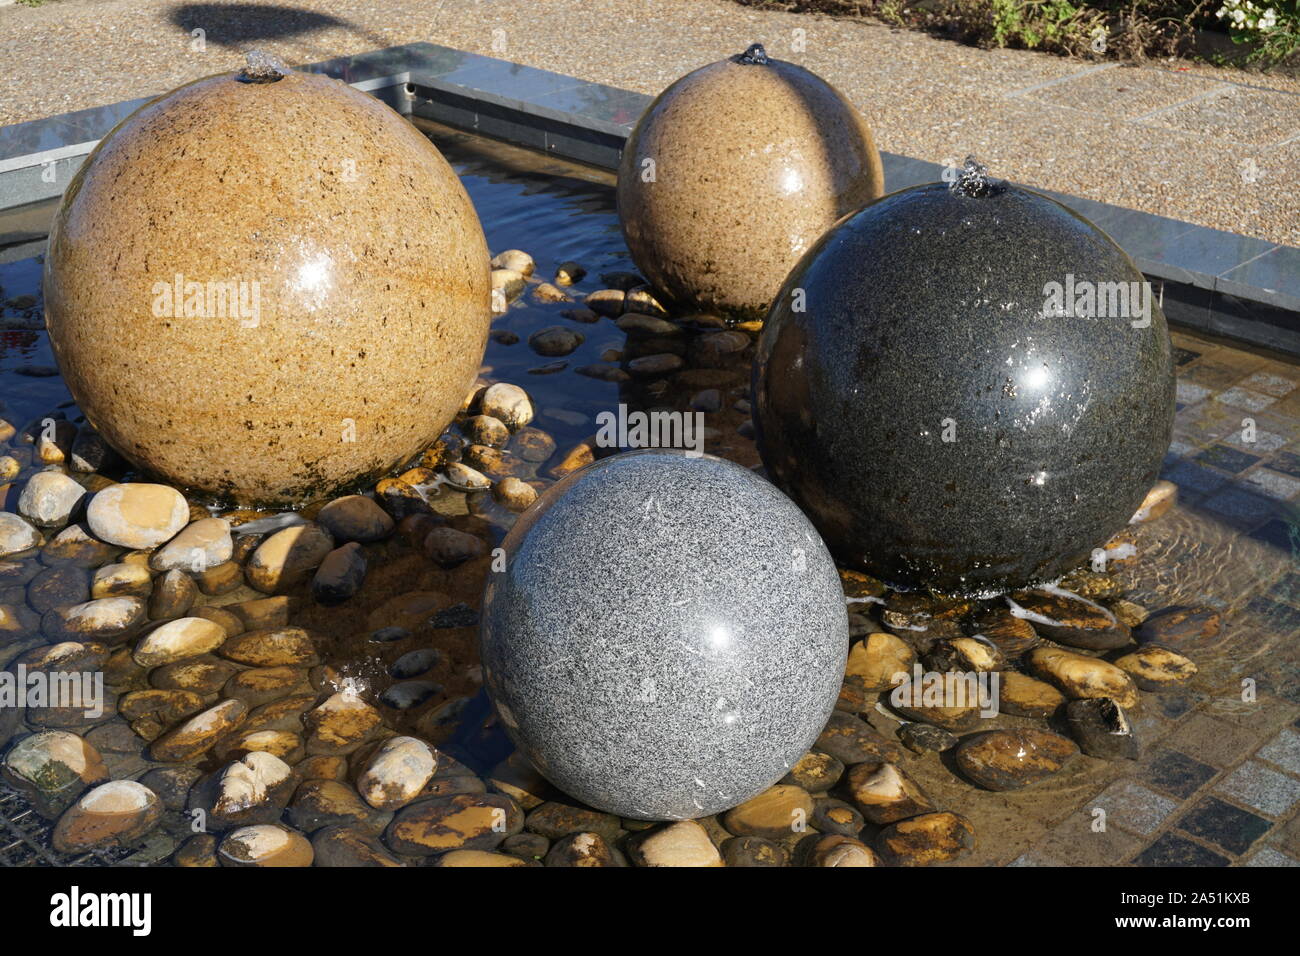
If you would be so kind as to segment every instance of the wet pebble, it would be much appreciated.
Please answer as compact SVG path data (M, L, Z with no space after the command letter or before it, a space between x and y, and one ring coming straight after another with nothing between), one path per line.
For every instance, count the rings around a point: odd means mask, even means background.
M548 357L556 357L568 355L577 349L585 341L584 336L567 326L556 325L544 328L529 335L529 345L537 354Z
M40 533L30 524L19 515L8 512L0 512L0 558L26 551L38 546L42 540Z
M1091 698L1068 702L1066 710L1066 720L1072 736L1084 753L1096 758L1109 760L1120 759L1138 760L1140 748L1132 726L1123 710L1114 700L1107 698Z
M86 520L92 533L102 541L128 548L145 550L155 548L171 539L189 523L189 506L181 494L169 486L146 483L120 483L108 487L93 495L87 507Z
M910 722L903 725L898 732L899 741L911 751L918 754L935 753L947 751L957 744L958 738L953 734L939 727L919 722Z
M868 691L884 690L895 686L907 678L917 660L916 654L911 647L895 635L877 631L851 647L845 674L855 679ZM899 674L905 675L902 680L896 679Z
M499 503L512 512L521 513L529 508L536 500L538 496L537 490L526 482L516 477L505 477L495 485L493 491L494 496Z
M368 543L383 540L393 533L395 524L392 518L372 499L363 495L348 495L331 501L321 508L315 519L330 535L337 542L357 542Z
M136 563L115 563L96 569L93 575L90 588L90 597L95 598L131 596L147 598L151 592L153 585L152 576L147 566Z
M382 810L397 810L414 800L433 776L437 768L437 755L425 741L409 736L398 736L385 741L368 760L357 781L358 791L370 806Z
M367 559L360 543L352 541L330 552L317 569L312 581L311 588L313 598L319 605L332 606L346 602L361 590L367 571Z
M252 752L201 781L191 790L188 802L189 810L203 810L209 829L224 830L248 825L277 822L283 812L297 784L297 780L291 768L276 756L263 752Z
M313 865L321 867L400 867L405 865L386 850L380 841L364 829L356 826L332 825L321 829L312 835L311 842L315 857Z
M1065 701L1064 695L1049 683L1012 671L999 674L999 712L1021 717L1044 718L1053 715Z
M719 849L726 867L778 867L789 866L790 852L780 843L758 836L738 836L725 840Z
M816 751L810 751L798 760L795 765L781 782L798 786L813 794L821 793L829 789L839 781L845 770L844 764L833 756Z
M627 363L628 371L635 377L647 377L663 375L676 371L684 366L684 361L680 356L670 353L660 353L638 357Z
M392 684L380 695L380 702L389 707L398 710L407 710L414 709L442 692L442 686L436 682L425 680L410 680Z
M565 291L550 283L542 282L533 287L532 295L535 301L545 304L573 302L573 298Z
M557 266L555 277L558 284L563 285L571 285L580 281L586 276L587 270L578 262L571 260L566 260Z
M1130 524L1141 524L1157 520L1170 510L1177 501L1177 485L1167 480L1159 480L1150 490L1139 507L1130 520Z
M501 420L510 429L515 430L529 424L534 416L533 406L526 392L518 386L507 383L497 383L488 387L483 393L480 400L480 413Z
M861 813L850 804L840 799L826 797L815 800L812 821L813 827L820 832L835 833L856 838L865 825L865 819Z
M288 820L294 826L306 832L311 833L328 826L354 826L376 835L392 822L393 813L373 809L363 801L354 789L342 782L332 779L308 779L302 783L292 797L288 812Z
M1114 664L1129 675L1135 684L1141 689L1151 691L1161 691L1177 687L1187 682L1199 671L1196 664L1188 658L1176 652L1155 644L1147 644L1130 653L1115 659Z
M1076 594L1060 591L1035 590L1016 594L1013 598L1008 598L1013 615L1024 615L1039 634L1062 644L1092 650L1105 650L1120 647L1131 641L1131 631L1107 609Z
M977 844L974 826L962 815L951 812L936 812L893 823L883 829L877 837L876 846L887 863L898 866L923 866L953 861L970 852Z
M208 570L231 560L234 548L229 524L225 519L217 517L206 517L191 523L150 557L149 566L156 571L184 570L194 574Z
M312 754L337 754L350 752L369 739L380 729L384 720L377 710L353 693L344 691L333 694L317 707L307 713L304 719L308 752Z
M955 750L956 763L966 777L978 785L993 791L1017 790L1038 783L1063 771L1080 750L1071 740L1046 731L1030 729L988 731L963 738Z
M292 693L306 690L308 685L307 678L308 671L301 667L273 666L269 667L255 667L237 672L223 685L222 692L225 697L238 699L253 707L277 700Z
M558 839L545 856L544 864L549 867L618 867L627 865L621 853L610 844L601 834L593 832L579 832L566 835Z
M1052 683L1068 697L1076 699L1099 697L1111 697L1127 710L1134 710L1139 704L1137 689L1132 680L1123 670L1105 661L1073 653L1059 648L1039 647L1027 654L1026 663L1033 674Z
M96 641L110 645L125 639L137 631L146 619L146 603L135 596L96 599L69 607L54 609L43 616L41 628L54 641L67 640Z
M874 851L856 838L839 834L810 834L797 845L793 860L796 866L807 867L875 867L880 863Z
M470 560L488 553L484 542L476 536L448 527L439 527L431 530L424 540L423 547L425 554L437 564L446 569L454 568Z
M523 813L513 801L501 794L458 794L418 800L399 811L385 832L384 841L394 852L414 856L426 856L458 849L493 850L508 836L519 831L523 825Z
M1222 618L1219 612L1209 607L1198 606L1168 608L1150 616L1141 626L1138 637L1142 644L1157 644L1178 652L1209 646L1222 630Z
M198 588L193 579L183 571L173 570L164 573L156 581L148 599L148 617L155 621L176 619L186 614L198 599Z
M99 752L78 735L64 731L51 730L38 732L22 738L8 750L0 764L0 776L6 784L21 793L39 814L50 820L59 817L86 788L106 781L110 775Z
M860 764L849 769L847 780L848 789L858 809L867 820L878 825L884 825L934 810L933 802L895 763L875 764Z
M277 868L290 867L308 867L312 865L314 852L311 844L303 834L278 824L259 824L234 830L221 840L217 852L222 866Z
M880 734L856 716L842 712L835 712L831 717L815 744L816 749L831 755L847 766L863 763L895 762L902 759L903 753L900 747Z
M238 670L234 665L211 657L201 657L181 661L153 669L149 675L149 682L155 688L191 691L204 696L217 693Z
M118 844L128 844L140 838L156 826L162 817L163 807L156 794L138 782L127 780L115 780L98 786L79 798L60 818L53 832L51 841L55 849L63 853L77 853Z
M330 534L321 526L314 522L282 529L267 537L255 550L245 566L245 574L250 585L265 594L276 594L289 590L306 580L334 548L334 542Z
M73 566L61 566L43 570L30 580L26 589L26 599L29 606L37 612L43 614L60 606L80 604L92 599L89 574L85 569Z
M738 836L757 836L778 839L803 830L807 825L813 810L813 800L810 794L798 786L778 784L726 812L722 819L723 826L731 833Z
M589 293L584 300L584 304L587 308L601 316L616 318L623 313L627 294L622 289L601 289Z
M247 704L237 700L226 700L188 719L178 727L153 741L149 751L153 759L162 762L180 762L192 760L210 749L219 738L239 727L244 721L248 712Z
M600 833L610 839L614 839L620 829L619 818L609 813L556 801L546 801L527 814L526 829L555 840L568 833L588 831Z
M136 646L133 652L134 660L143 667L156 667L215 651L227 640L225 629L208 619L196 617L183 617L168 622L149 632Z
M428 672L439 663L442 657L441 652L435 648L421 648L409 652L398 658L389 668L389 672L392 677L399 679L405 679L419 676Z
M17 500L17 512L37 527L52 528L62 528L74 517L86 493L85 489L70 477L57 471L42 471L30 476Z
M516 249L508 249L494 256L490 263L493 269L510 269L525 277L532 275L535 268L535 263L533 257L524 251Z
M724 865L721 855L704 828L695 820L684 820L637 834L628 840L628 854L637 866L651 867L720 867Z

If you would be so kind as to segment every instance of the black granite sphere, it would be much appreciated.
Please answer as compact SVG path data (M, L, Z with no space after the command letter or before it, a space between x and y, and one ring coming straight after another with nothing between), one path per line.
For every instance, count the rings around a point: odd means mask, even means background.
M1049 197L988 179L971 163L955 183L922 185L885 196L841 220L799 261L773 305L761 337L753 373L754 420L760 453L772 480L806 511L838 559L903 588L966 594L989 593L1052 580L1076 566L1126 524L1155 480L1170 438L1175 405L1171 345L1163 314L1132 260L1100 229Z

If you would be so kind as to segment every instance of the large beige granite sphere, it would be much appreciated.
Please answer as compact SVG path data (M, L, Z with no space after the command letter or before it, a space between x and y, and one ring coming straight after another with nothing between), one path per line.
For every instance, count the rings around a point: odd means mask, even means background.
M52 229L45 278L46 317L53 347L67 383L91 424L134 464L186 489L244 502L293 502L314 498L399 465L437 437L458 409L482 362L490 318L489 256L480 222L457 176L431 142L386 105L331 78L262 66L192 82L143 106L103 139L69 187Z
M618 179L618 212L633 260L652 285L680 307L720 312L739 317L762 317L794 264L836 220L883 194L884 177L878 150L863 116L825 80L797 65L768 57L757 44L744 53L694 70L665 89L641 117L624 151Z

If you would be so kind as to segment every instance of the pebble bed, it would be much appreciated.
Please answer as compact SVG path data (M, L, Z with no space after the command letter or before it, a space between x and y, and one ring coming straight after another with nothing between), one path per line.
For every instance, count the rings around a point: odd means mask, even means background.
M1 369L11 406L0 410L0 666L10 671L103 673L107 702L100 715L76 706L0 710L0 780L51 826L47 851L67 859L204 866L772 866L931 865L967 860L982 838L963 806L977 791L1048 790L1084 759L1133 760L1141 747L1133 719L1153 696L1196 680L1198 651L1213 647L1223 623L1212 608L1145 606L1126 597L1121 572L1135 563L1137 535L1174 505L1174 486L1157 484L1132 527L1107 545L1105 569L1080 568L1052 587L981 601L894 592L865 575L841 570L853 641L837 709L811 751L772 789L720 815L662 825L621 818L572 802L515 755L482 690L476 640L480 598L494 548L541 489L584 464L618 451L595 440L594 414L616 408L702 412L706 450L758 469L749 416L749 369L758 323L730 325L711 315L669 315L626 261L607 179L496 147L485 156L469 138L445 133L435 139L463 177L488 231L494 285L508 305L497 318L481 375L452 427L404 469L372 486L288 513L222 508L131 473L81 419L49 365L32 260L0 268L5 327ZM911 698L892 697L896 676L924 673L998 674L1002 715L989 721L949 683L936 689L914 676ZM940 763L955 785L938 798L914 779Z

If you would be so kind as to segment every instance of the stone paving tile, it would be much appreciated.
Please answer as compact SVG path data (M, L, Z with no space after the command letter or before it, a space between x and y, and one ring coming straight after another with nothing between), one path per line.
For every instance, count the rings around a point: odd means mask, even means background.
M1284 451L1273 456L1268 467L1292 477L1300 478L1300 454L1289 451Z
M1228 487L1222 488L1207 496L1203 503L1204 507L1235 527L1245 530L1252 530L1278 515L1280 504L1265 496L1235 483Z
M1154 787L1182 800L1187 799L1216 775L1218 770L1188 755L1176 750L1163 748L1148 755L1142 762L1139 769L1139 777L1143 783Z
M1096 821L1088 808L1095 805L1096 801L1089 801L1084 808L1072 814L1059 824L1035 847L1035 851L1063 864L1097 866L1116 865L1132 856L1142 845L1141 839L1114 826L1109 826L1100 831L1093 829Z
M1166 833L1134 858L1132 862L1137 866L1152 867L1201 867L1228 866L1231 862L1228 857L1212 851L1182 836L1172 833Z
M1256 94L1246 95L1241 87L1227 85L1212 90L1194 101L1167 109L1142 121L1145 124L1174 127L1209 137L1220 138L1251 146L1264 147L1286 141L1300 131L1295 98L1287 94L1262 90Z
M1270 847L1262 847L1254 853L1242 865L1252 867L1300 867L1300 862Z
M1256 756L1276 765L1294 774L1300 775L1300 732L1287 727L1257 751Z
M1259 462L1261 458L1257 455L1229 447L1224 444L1216 444L1210 446L1194 456L1195 460L1203 464L1210 465L1228 472L1235 474L1242 472Z
M1176 401L1185 405L1192 405L1212 396L1214 392L1209 388L1192 382L1179 380L1176 386Z
M1099 807L1105 810L1108 829L1117 826L1141 835L1148 835L1157 830L1164 821L1179 806L1176 802L1160 795L1132 780L1119 780L1089 803L1088 807Z
M1267 841L1269 845L1293 857L1300 859L1300 814L1292 816L1290 820L1277 827Z
M1195 494L1208 494L1218 490L1229 480L1222 474L1204 466L1190 461L1182 461L1173 467L1163 470L1162 476L1178 485L1181 491L1184 487Z
M1242 387L1280 399L1298 387L1295 378L1274 374L1264 371L1260 371L1241 382Z
M1263 817L1227 803L1215 797L1206 796L1176 823L1179 830L1212 844L1233 855L1243 854L1255 842L1269 832L1272 823Z
M1196 759L1221 770L1238 762L1243 754L1251 752L1266 734L1254 729L1240 726L1199 712L1184 721L1165 741L1165 745L1187 754L1196 754Z
M1300 494L1300 479L1294 478L1266 468L1260 468L1243 477L1244 482L1264 495L1279 501L1288 501Z
M1263 411L1277 401L1276 397L1258 392L1239 386L1235 386L1215 396L1214 400L1226 405L1244 409L1253 412Z
M1216 786L1216 791L1230 796L1271 816L1283 816L1300 800L1300 781L1252 760L1232 771Z
M1236 430L1229 433L1222 438L1223 443L1258 455L1263 456L1282 448L1291 441L1287 436L1256 428L1251 441L1244 436L1244 430Z

